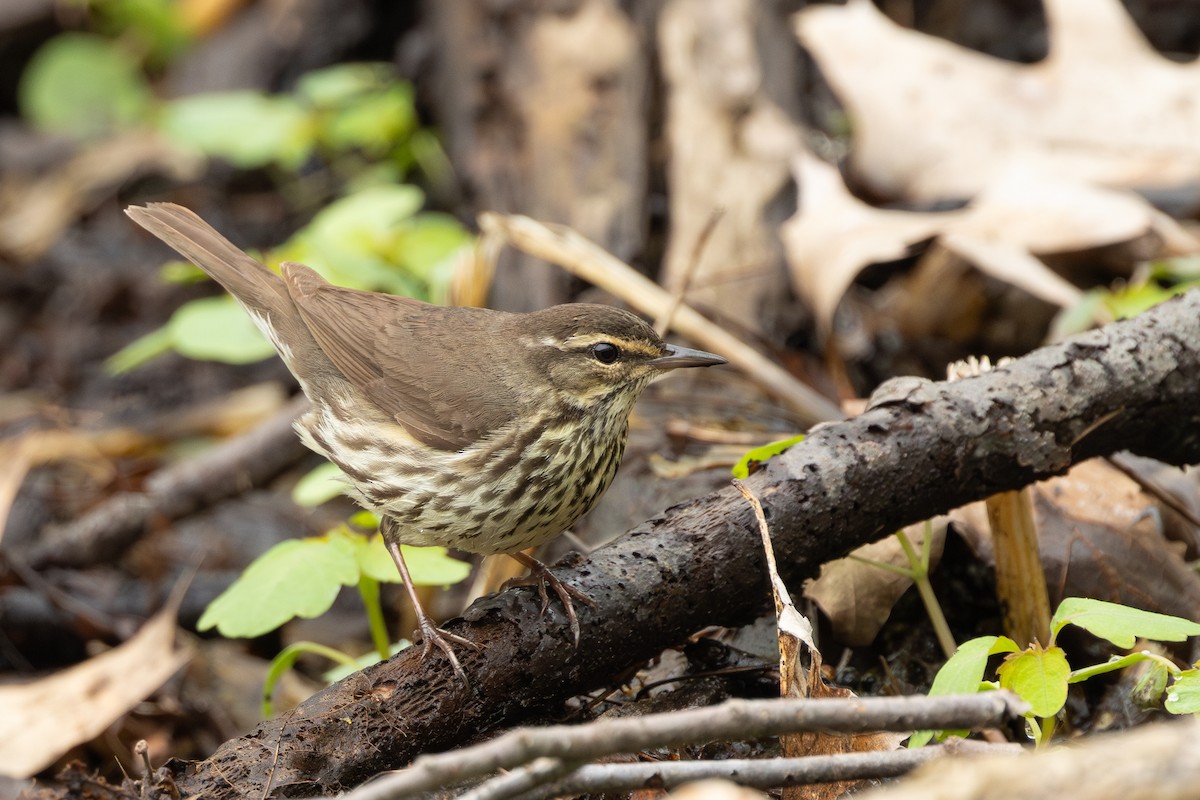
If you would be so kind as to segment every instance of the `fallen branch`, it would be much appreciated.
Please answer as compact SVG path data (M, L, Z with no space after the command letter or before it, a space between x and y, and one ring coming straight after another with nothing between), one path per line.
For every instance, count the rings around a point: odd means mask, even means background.
M763 612L770 597L752 512L732 487L671 508L557 574L594 598L596 608L579 608L583 631L577 649L555 604L542 617L535 589L514 589L481 599L447 629L484 645L483 651L460 653L472 687L465 692L439 658L423 663L412 649L325 689L289 713L223 745L206 761L168 764L181 793L217 799L331 793L358 785L378 772L404 766L422 752L450 749L483 733L558 712L565 699L608 684L615 676L708 625L742 626ZM920 381L888 385L867 411L852 420L823 426L745 482L761 500L771 528L782 578L793 583L815 574L822 563L909 524L963 504L1064 472L1072 463L1126 449L1178 465L1200 459L1200 291L1193 291L1139 317L1039 350L990 373L949 384Z
M1053 747L1020 756L972 757L934 761L898 784L855 796L864 800L1193 800L1200 796L1200 722L1193 718L1170 723L1161 722L1126 731L1098 734L1073 741L1070 747Z
M771 759L731 759L704 761L668 761L653 763L616 764L594 764L581 767L564 779L522 795L525 800L545 800L549 798L629 791L641 788L670 789L692 781L711 779L724 779L744 786L762 789L822 783L898 777L925 763L948 756L963 754L1011 755L1024 750L1019 744L992 745L981 742L959 740L946 745L910 749Z
M924 696L809 700L732 700L716 706L635 717L600 720L586 725L517 729L486 743L445 754L422 756L409 769L386 776L347 795L345 800L387 800L415 795L546 758L581 763L621 753L632 753L650 748L692 745L727 740L751 740L804 731L829 731L847 733L998 726L1006 720L1020 717L1028 707L1008 691L983 694L934 698Z
M220 444L195 457L161 470L148 480L144 493L125 492L115 495L74 521L47 529L38 544L26 557L27 564L37 570L58 566L80 568L117 559L139 538L152 518L173 520L264 483L308 453L292 429L292 420L308 406L307 398L300 395L270 418L250 431Z

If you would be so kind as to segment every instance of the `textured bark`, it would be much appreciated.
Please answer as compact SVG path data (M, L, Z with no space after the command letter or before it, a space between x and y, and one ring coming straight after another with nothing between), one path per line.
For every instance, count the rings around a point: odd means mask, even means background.
M497 728L554 715L568 697L609 683L619 674L707 625L742 625L765 611L770 597L754 517L743 499L731 488L668 509L603 549L556 572L595 599L596 608L579 607L583 631L579 648L574 648L557 604L539 621L536 592L519 588L481 599L447 628L486 646L481 652L460 651L472 688L464 692L440 657L423 664L412 650L330 686L296 709L219 748L208 761L168 764L183 795L230 798L330 793L356 785L377 772L402 766L421 752L449 749ZM793 583L816 573L821 563L904 525L1062 471L1080 460L1125 449L1177 464L1200 461L1200 290L1143 315L1041 350L984 375L948 384L904 380L882 386L871 408L855 419L822 427L746 482L763 503L783 578Z

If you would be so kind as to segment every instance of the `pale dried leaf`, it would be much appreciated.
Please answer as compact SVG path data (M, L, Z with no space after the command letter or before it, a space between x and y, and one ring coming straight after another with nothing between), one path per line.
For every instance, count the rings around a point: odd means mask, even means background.
M175 647L175 606L170 606L154 616L128 641L87 661L44 678L17 685L0 686L0 774L27 778L47 767L71 748L94 738L157 689L188 660L187 649Z
M1035 175L1021 168L1002 173L965 209L937 214L875 209L851 195L836 169L805 152L794 164L800 194L798 212L780 228L794 285L812 307L822 331L829 332L838 302L860 271L872 264L898 259L908 254L915 245L931 240L994 277L1055 305L1070 306L1078 300L1081 292L1042 263L1036 255L1075 252L1117 243L1144 240L1161 255L1200 250L1200 241L1183 231L1135 194L1098 188L1065 179Z
M1200 175L1200 105L1192 101L1200 90L1200 63L1174 64L1153 51L1117 0L1046 0L1050 53L1041 63L1025 65L999 60L893 24L869 0L853 0L845 6L812 6L797 16L797 32L855 121L853 164L857 174L879 194L922 201L972 197L1017 163L1036 174L1119 187L1174 187L1195 182Z
M858 273L869 264L899 259L907 255L913 245L931 239L950 220L962 213L928 214L878 210L860 201L849 192L836 169L805 150L795 161L793 169L799 189L799 207L795 215L784 223L780 232L788 259L793 283L813 309L823 329L828 330L837 304Z
M941 246L972 263L981 271L994 277L1012 284L1047 302L1066 308L1075 304L1082 296L1082 292L1057 274L1021 246L1012 242L992 241L959 235L945 235L938 241Z

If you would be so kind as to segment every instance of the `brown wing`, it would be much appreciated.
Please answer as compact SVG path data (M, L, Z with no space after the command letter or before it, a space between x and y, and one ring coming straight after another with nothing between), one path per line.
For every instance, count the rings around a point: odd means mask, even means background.
M373 402L424 444L444 450L461 450L508 422L520 412L520 395L497 367L493 355L495 327L489 318L500 313L481 309L433 306L414 300L330 285L308 267L290 262L282 266L291 296L317 343L336 367Z

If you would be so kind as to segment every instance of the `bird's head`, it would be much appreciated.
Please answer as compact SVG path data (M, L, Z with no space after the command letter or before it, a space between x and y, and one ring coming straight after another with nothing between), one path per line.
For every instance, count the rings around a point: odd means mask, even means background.
M629 408L651 379L663 372L683 367L713 366L726 363L726 359L713 354L665 343L645 321L626 311L609 306L592 304L565 304L524 315L520 343L529 355L528 363L543 379L560 401L586 412L604 408Z

